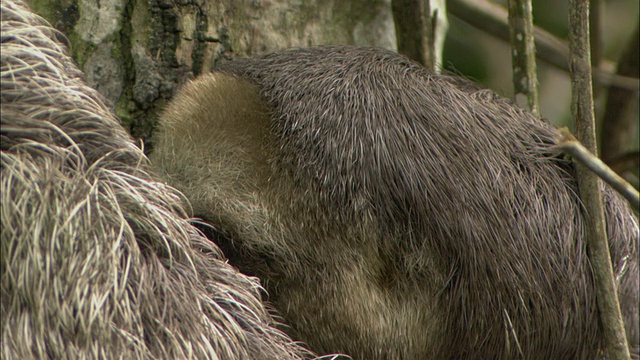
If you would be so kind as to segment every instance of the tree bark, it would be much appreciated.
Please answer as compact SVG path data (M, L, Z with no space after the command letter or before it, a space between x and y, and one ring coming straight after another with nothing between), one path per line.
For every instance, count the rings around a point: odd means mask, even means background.
M442 64L442 56L444 41L448 27L448 23L446 15L446 3L442 0L391 0L399 52L422 64L433 72L439 72L439 68Z
M396 50L395 30L389 0L348 1L334 0L220 0L198 1L174 0L32 0L32 9L43 16L68 37L72 55L86 75L88 83L103 94L133 137L143 141L148 151L153 147L152 134L159 113L181 84L198 74L209 71L218 64L232 59L292 47L334 44L372 45Z

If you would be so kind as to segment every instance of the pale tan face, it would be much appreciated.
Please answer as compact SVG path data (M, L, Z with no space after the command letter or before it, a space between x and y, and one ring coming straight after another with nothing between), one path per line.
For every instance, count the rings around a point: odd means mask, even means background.
M155 167L168 182L186 194L195 214L216 222L233 219L233 223L244 222L248 224L262 217L259 213L256 194L262 180L269 177L268 161L270 149L268 108L259 97L257 90L254 86L233 76L221 74L207 74L185 85L164 112L156 136L156 147L151 157ZM232 232L242 232L244 229L231 229ZM253 232L244 235L255 237Z

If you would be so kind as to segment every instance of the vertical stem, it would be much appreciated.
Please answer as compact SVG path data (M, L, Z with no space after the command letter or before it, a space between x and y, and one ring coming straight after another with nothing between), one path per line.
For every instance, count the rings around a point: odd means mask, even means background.
M421 63L431 71L435 71L435 51L436 17L431 11L430 0L392 0L392 9L396 31L396 35L398 46L398 51Z
M576 163L578 186L581 199L585 206L587 222L587 247L594 274L598 308L606 343L606 350L610 359L629 359L630 357L614 280L610 254L606 236L602 194L601 195L602 184L596 175L580 164ZM570 0L569 19L569 29L570 63L572 90L572 111L576 121L576 131L579 139L592 153L597 154L595 132L589 38L589 2L584 0Z
M522 106L519 97L526 96L530 111L535 114L539 114L538 85L536 69L534 35L534 31L531 0L508 0L510 37L512 58L514 93L515 101Z

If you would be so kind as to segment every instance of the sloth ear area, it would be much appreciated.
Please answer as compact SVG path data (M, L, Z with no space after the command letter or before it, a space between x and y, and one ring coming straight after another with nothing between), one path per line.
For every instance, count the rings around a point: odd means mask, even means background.
M224 73L210 73L201 76L191 81L181 88L162 114L158 130L157 141L165 140L168 133L173 137L185 138L194 141L199 145L207 145L214 146L221 140L228 140L232 145L248 143L252 140L263 140L258 135L263 136L269 126L269 109L267 104L262 100L257 87L246 80Z
M212 220L222 215L231 208L241 208L247 205L225 203L229 198L251 203L255 191L269 176L269 161L272 156L273 142L270 127L270 113L268 105L262 99L256 86L236 76L223 73L210 73L198 77L181 88L162 114L154 138L154 149L150 157L161 177L187 195L195 213L206 215Z

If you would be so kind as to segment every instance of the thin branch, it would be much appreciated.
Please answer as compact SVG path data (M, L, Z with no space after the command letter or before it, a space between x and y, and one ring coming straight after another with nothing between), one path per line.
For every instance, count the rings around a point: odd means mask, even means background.
M534 31L531 0L508 0L510 37L512 61L514 92L514 97L517 103L521 105L518 98L522 96L526 97L529 110L534 114L539 115L538 85L535 56Z
M601 190L601 183L597 176L581 164L577 162L576 167L579 194L585 207L588 228L587 237L587 248L590 261L593 269L596 288L596 298L605 339L607 352L610 359L626 359L630 358L611 262L607 238L602 195ZM591 153L597 153L595 130L595 125L590 56L589 35L589 2L582 0L569 0L569 35L571 80L572 88L572 111L576 121L576 130L578 138Z
M556 143L559 149L571 155L572 158L580 162L602 179L629 201L633 208L640 209L640 193L628 182L609 167L600 159L583 146L566 128L559 129L560 137L556 139Z

